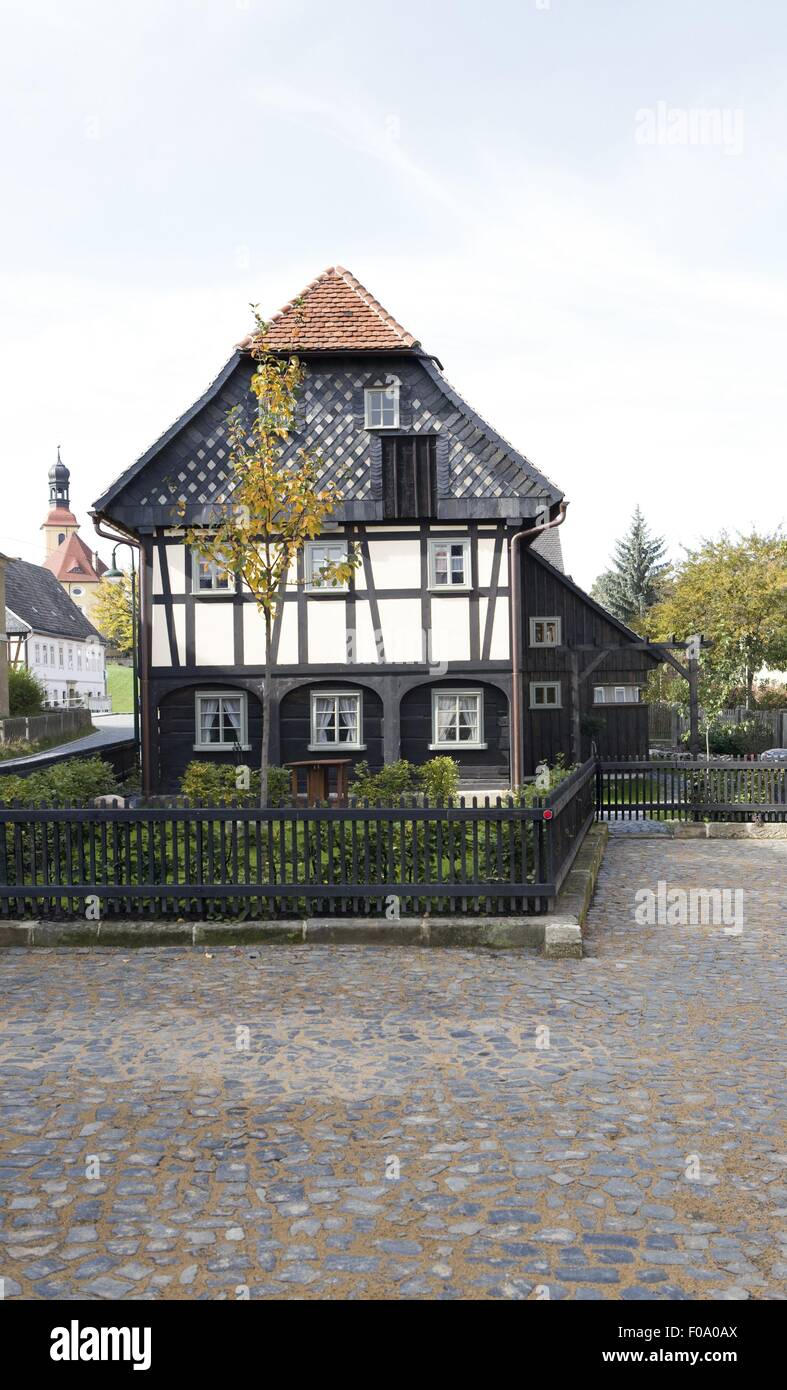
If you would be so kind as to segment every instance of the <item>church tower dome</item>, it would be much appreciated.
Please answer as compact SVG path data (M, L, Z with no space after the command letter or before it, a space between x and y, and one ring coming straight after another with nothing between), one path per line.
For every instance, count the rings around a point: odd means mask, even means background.
M70 472L60 457L60 447L58 446L56 462L49 468L49 509L42 527L45 532L47 555L77 530L78 523L70 508Z

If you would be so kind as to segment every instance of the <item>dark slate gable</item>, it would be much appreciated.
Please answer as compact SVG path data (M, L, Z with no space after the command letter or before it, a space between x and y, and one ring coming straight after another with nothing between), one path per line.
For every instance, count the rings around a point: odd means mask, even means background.
M335 519L374 520L382 518L382 492L380 478L380 434L364 428L364 388L397 380L400 386L400 432L438 435L438 513L440 517L531 516L560 500L561 492L464 403L428 357L394 355L341 355L311 356L305 360L307 374L299 406L298 437L289 452L294 456L298 447L323 454L326 462L324 481L337 483L344 497ZM225 419L233 404L250 405L249 381L254 365L247 354L236 354L202 398L95 503L96 510L134 525L176 525L175 502L184 497L189 520L203 519L230 483Z
M72 600L52 573L43 567L18 559L9 559L6 566L6 604L13 614L35 632L79 640L91 638L104 642L96 630Z

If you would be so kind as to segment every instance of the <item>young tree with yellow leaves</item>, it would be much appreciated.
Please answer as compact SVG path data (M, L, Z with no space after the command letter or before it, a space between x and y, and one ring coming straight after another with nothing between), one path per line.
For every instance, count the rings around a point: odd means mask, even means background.
M250 383L252 402L251 420L240 405L228 414L228 437L231 471L226 490L215 499L213 513L203 525L186 528L186 541L197 553L240 577L252 594L265 625L265 675L262 695L263 715L260 803L268 803L268 773L271 717L274 625L288 583L298 582L294 574L298 554L307 541L317 537L342 496L336 482L321 483L325 460L300 448L292 449L298 399L306 371L297 355L277 355L266 346L267 326L255 309L256 329L251 352L257 364ZM359 559L349 551L347 559L326 564L320 572L321 583L327 586L346 585ZM181 517L186 510L183 498L176 507Z

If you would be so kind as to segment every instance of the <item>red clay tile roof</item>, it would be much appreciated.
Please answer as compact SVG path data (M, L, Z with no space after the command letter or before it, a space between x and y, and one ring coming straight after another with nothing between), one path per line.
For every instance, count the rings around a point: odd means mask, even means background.
M53 573L60 582L70 582L81 581L87 583L98 582L108 566L98 557L94 558L94 554L78 534L74 533L63 541L60 546L49 555L44 563L44 567Z
M402 327L357 280L347 269L337 266L328 269L271 319L265 339L267 346L275 350L293 351L346 350L350 351L410 349L418 345L417 340ZM255 339L251 333L237 347L249 350Z

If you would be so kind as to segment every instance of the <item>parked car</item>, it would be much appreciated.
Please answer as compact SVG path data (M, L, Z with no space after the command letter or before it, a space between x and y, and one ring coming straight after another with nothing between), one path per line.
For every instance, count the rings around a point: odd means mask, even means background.
M760 760L787 763L787 748L774 748L764 751L760 755Z

